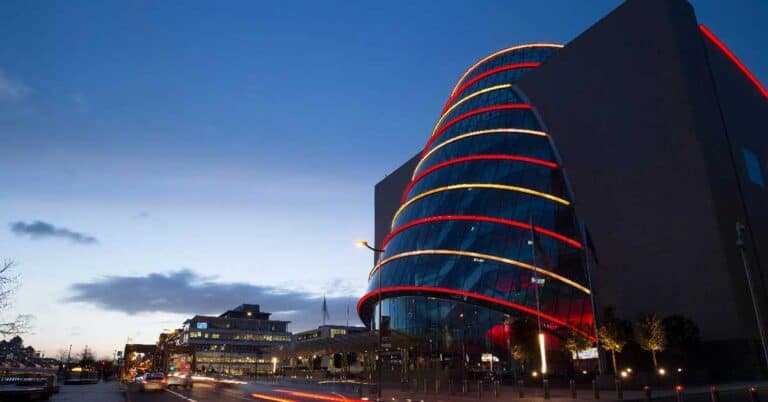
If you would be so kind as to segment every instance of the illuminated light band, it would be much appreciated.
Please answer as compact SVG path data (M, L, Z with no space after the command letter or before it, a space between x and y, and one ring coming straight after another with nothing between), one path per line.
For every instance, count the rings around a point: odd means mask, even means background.
M391 226L392 228L400 213L410 204L420 199L439 192L448 191L458 189L470 189L474 188L487 189L494 189L519 192L544 198L567 206L571 204L569 201L553 195L523 187L485 183L469 183L465 184L459 184L440 187L419 194L408 200L401 205L395 213L392 220Z
M349 402L362 401L362 399L353 398L349 398L342 396L334 396L330 395L307 392L303 392L290 390L286 389L273 389L274 392L289 394L289 395L297 397L336 402L340 402L349 401Z
M439 249L433 249L429 250L417 250L400 253L381 260L373 267L369 274L369 281L371 281L375 272L391 261L407 257L425 255L453 255L477 258L494 261L522 268L557 280L573 287L588 295L592 292L586 287L576 282L554 272L536 266L512 259L481 253L457 250Z
M515 69L530 68L535 68L539 66L540 62L531 62L529 63L519 63L507 65L495 68L482 73L474 77L462 86L454 93L450 96L443 108L441 113L445 114L450 104L454 101L456 97L473 84L491 75L501 72Z
M443 112L441 116L433 128L433 132L436 130L447 116L458 107L465 102L483 94L498 90L512 88L512 84L506 83L508 84L501 84L482 89L475 92L463 98L450 107L447 111Z
M439 144L427 152L427 154L422 157L414 170L413 178L415 178L419 169L425 160L429 158L432 154L441 148L451 143L475 136L490 134L499 134L503 133L510 134L523 134L547 137L547 133L541 131L524 129L508 128L501 128L497 129L488 129L469 132L449 139Z
M471 221L488 222L507 225L527 230L531 230L531 225L528 223L498 218L484 216L470 215L443 215L439 216L432 216L411 221L406 224L400 226L388 234L382 242L381 247L383 250L390 240L399 233L409 228L422 224L445 221ZM581 243L577 241L552 231L534 225L535 231L552 238L559 240L577 248L582 248Z
M530 110L532 107L528 104L504 104L500 105L497 105L480 108L471 111L458 116L455 118L447 122L431 135L421 155L425 155L432 143L449 128L460 121L478 114L492 111L517 109L518 110Z
M724 43L715 36L707 27L700 23L699 27L702 33L724 53L742 72L758 89L765 98L768 99L768 91L759 81L747 68L735 55L732 51L726 47Z
M457 158L442 162L432 166L412 179L412 180L407 186L401 198L401 202L405 202L406 197L416 183L429 174L444 167L465 162L483 160L501 160L516 161L534 164L554 169L558 168L556 163L534 158L514 155L496 154L478 154L480 155L475 155Z
M451 95L455 94L459 86L464 80L472 71L480 65L493 58L499 55L510 52L523 49L540 47L563 48L563 45L550 43L534 43L532 44L520 45L507 48L498 51L492 54L485 57L471 66L461 77L458 81L451 93Z
M251 393L251 397L276 402L299 402L291 399L287 399L269 395L257 393Z
M523 305L477 293L441 287L421 286L393 286L372 291L363 296L359 301L357 306L358 314L360 314L363 304L373 297L382 294L389 293L412 292L428 292L438 294L453 295L500 305L540 317L546 320L571 329L584 336L593 342L596 341L595 336L574 326L563 320L529 307Z

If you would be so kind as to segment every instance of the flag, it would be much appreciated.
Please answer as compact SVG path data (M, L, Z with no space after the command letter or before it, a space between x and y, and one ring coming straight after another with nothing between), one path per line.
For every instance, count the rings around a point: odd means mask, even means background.
M330 318L327 306L326 296L324 294L323 298L322 313L322 322L324 326L325 324L327 319L331 319Z

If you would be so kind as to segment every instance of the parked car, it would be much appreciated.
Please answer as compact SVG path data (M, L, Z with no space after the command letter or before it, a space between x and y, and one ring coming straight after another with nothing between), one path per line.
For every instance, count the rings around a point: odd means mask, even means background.
M165 389L167 384L167 381L164 373L148 373L143 376L142 382L141 380L140 385L140 392L151 391L161 391Z
M182 373L177 372L175 373L169 373L166 378L168 387L181 387L190 389L193 387L192 376L190 372Z

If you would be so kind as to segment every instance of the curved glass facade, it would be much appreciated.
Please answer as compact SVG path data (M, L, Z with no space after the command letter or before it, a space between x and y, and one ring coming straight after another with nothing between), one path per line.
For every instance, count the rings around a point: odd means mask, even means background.
M382 314L389 317L392 330L415 336L427 336L440 352L450 355L456 339L462 339L461 347L492 353L509 346L506 329L512 321L525 320L538 322L554 341L574 332L595 339L591 295L580 225L574 213L572 196L551 139L525 95L514 83L558 50L558 45L542 44L518 46L494 53L471 67L457 83L425 146L410 183L402 196L402 205L395 213L390 234L379 247L385 249L370 274L368 292L359 302L358 311L363 323L377 328L376 307L381 298Z

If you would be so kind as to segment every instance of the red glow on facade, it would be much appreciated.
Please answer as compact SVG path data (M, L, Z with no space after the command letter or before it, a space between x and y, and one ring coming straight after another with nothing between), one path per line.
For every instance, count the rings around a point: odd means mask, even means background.
M505 219L484 216L470 215L443 215L441 216L434 216L415 220L400 226L393 230L386 236L382 242L381 248L386 248L387 243L397 234L409 228L420 224L454 220L490 222L507 225L527 230L531 230L531 224ZM552 231L536 226L535 228L536 232L556 239L578 248L582 246L580 242L574 240Z
M470 161L483 160L504 160L517 161L540 165L552 168L557 168L557 164L555 163L535 158L514 155L494 154L483 154L457 158L442 162L430 167L411 180L402 195L401 202L405 202L406 196L417 182L427 175L446 166Z
M364 303L372 297L389 293L412 292L423 292L436 294L458 296L499 305L526 313L541 317L543 319L559 325L567 327L579 333L592 341L596 340L594 336L560 319L532 308L523 305L492 297L476 293L460 290L447 288L426 286L393 286L370 292L363 296L359 301L357 308L359 314Z
M702 24L699 27L702 33L726 55L758 89L765 98L768 99L768 91L736 56L726 47L724 43L717 38L707 27Z
M472 116L486 112L501 110L525 109L530 110L532 105L526 104L503 104L501 105L497 105L480 108L463 114L445 123L445 124L432 134L425 147L422 153L422 157L426 154L429 148L436 139L446 130L456 123Z
M450 96L441 113L445 113L455 99L465 90L470 86L480 80L497 73L514 69L529 68L537 68L542 63L534 62L529 62L527 63L519 63L502 66L489 70L478 75L467 82L460 87Z

